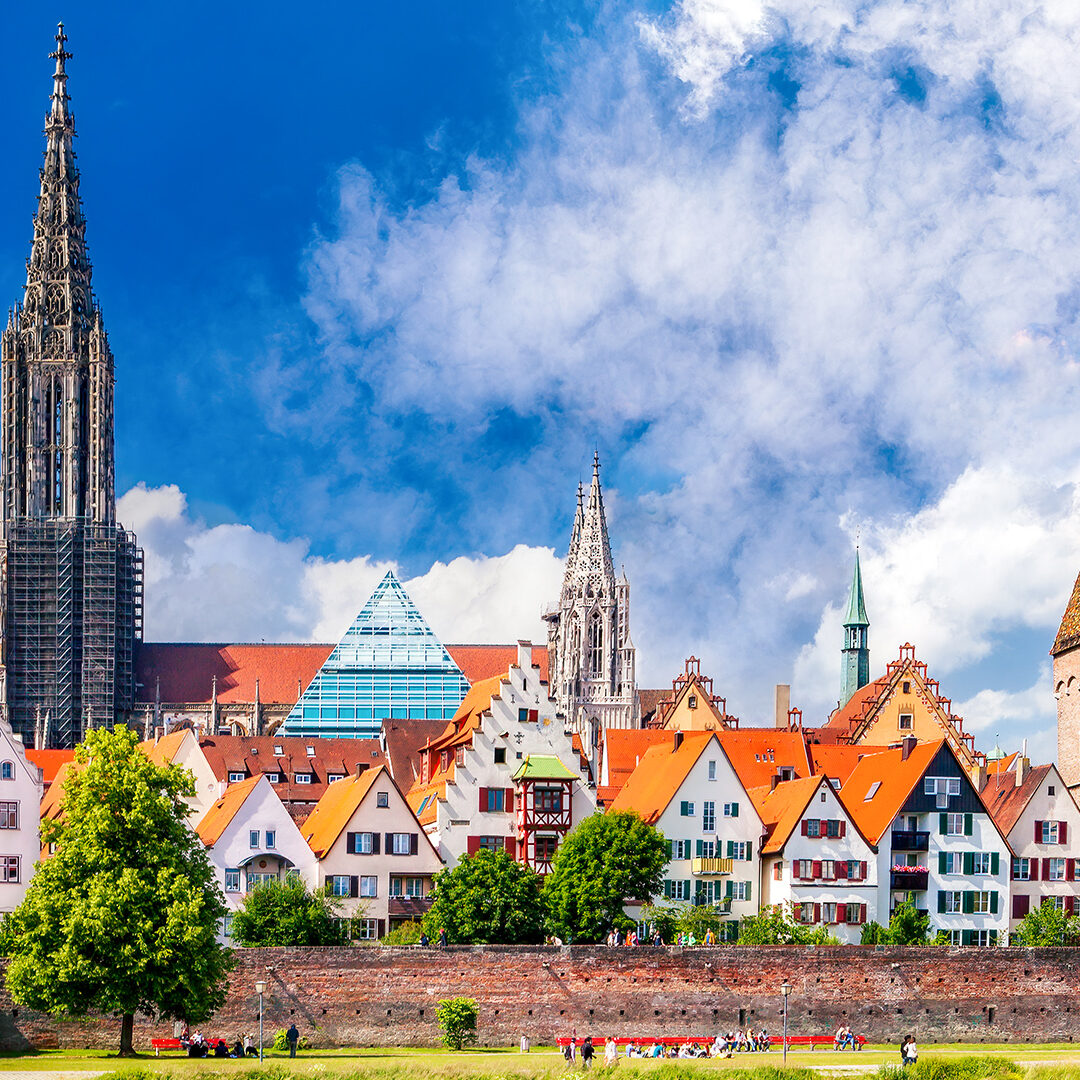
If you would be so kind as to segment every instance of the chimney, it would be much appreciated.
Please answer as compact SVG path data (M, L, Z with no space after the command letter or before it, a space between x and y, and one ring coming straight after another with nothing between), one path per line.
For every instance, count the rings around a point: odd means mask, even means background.
M361 761L356 763L355 770L355 775L359 776L368 769L368 764Z
M987 781L987 767L984 759L973 765L970 772L972 782L978 792L981 792L986 785Z
M1015 766L1016 782L1016 786L1019 787L1023 785L1031 771L1030 760L1027 756L1021 756L1017 761Z
M155 746L164 735L164 726L159 726L155 728L154 735Z
M785 730L788 726L788 714L790 706L790 684L775 684L775 728Z
M526 640L518 640L517 645L517 659L516 664L520 669L527 674L531 671L532 665L532 645L530 641Z
M677 730L674 734L673 743L673 752L678 751L682 744L683 740L683 733L681 730Z
M902 760L906 761L918 743L914 736L906 736L901 742Z

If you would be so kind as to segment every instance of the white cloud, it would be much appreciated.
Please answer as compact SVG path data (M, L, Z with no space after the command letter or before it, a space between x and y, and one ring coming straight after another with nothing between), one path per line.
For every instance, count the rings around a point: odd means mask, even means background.
M388 568L401 576L399 565L363 557L339 561L310 556L307 540L282 541L243 525L210 526L189 514L184 494L174 485L151 489L139 484L118 500L118 518L135 531L145 552L147 640L261 641L338 640ZM512 642L524 637L540 643L547 639L539 613L542 604L557 596L563 565L550 549L519 546L502 556L459 557L448 564L436 563L425 573L402 583L441 640L452 642Z

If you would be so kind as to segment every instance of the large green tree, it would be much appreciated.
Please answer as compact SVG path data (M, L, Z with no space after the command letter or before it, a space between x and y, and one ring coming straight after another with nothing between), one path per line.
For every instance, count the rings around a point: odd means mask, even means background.
M471 856L462 856L456 866L440 872L434 879L433 903L423 920L424 931L434 940L444 928L450 943L461 944L497 943L502 944L535 944L543 941L543 912L540 893L540 879L532 869L518 863L503 849L495 851L481 850Z
M1015 944L1025 946L1053 946L1076 945L1080 939L1080 918L1069 915L1055 905L1052 900L1046 899L1038 908L1032 909L1023 917L1014 933Z
M283 946L316 946L345 944L347 940L345 925L339 917L338 907L333 898L324 889L312 893L301 879L293 878L285 882L272 882L250 890L234 917L232 927L233 938L239 945L250 947Z
M550 874L544 884L544 898L549 928L565 940L600 942L614 927L625 928L634 924L623 911L627 902L645 902L660 891L663 871L669 860L667 842L657 830L631 811L592 814L577 825L557 849Z
M76 751L75 767L68 770L60 819L43 827L43 841L56 844L54 854L37 868L22 904L12 914L5 939L11 951L6 978L8 990L18 1003L57 1015L81 1018L93 1010L121 1016L120 1054L132 1054L134 1015L139 1012L201 1024L223 1003L232 956L215 938L226 910L202 843L185 823L189 810L184 800L196 791L191 773L176 766L157 767L139 749L136 735L124 727L114 731L92 730Z

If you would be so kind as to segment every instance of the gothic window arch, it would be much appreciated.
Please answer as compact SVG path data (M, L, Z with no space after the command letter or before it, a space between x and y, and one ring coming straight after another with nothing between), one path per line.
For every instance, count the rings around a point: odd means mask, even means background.
M587 626L586 659L586 673L591 677L599 676L603 672L604 662L604 629L602 613L595 607L588 617Z

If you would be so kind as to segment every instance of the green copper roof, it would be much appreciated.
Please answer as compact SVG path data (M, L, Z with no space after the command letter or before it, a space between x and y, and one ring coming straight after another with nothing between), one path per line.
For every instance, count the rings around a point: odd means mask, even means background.
M565 766L558 757L541 755L528 755L513 776L513 780L528 779L543 779L556 780L577 779L576 775Z
M851 589L848 609L844 621L844 627L857 626L870 626L865 607L858 550L856 548L856 555L854 572Z

